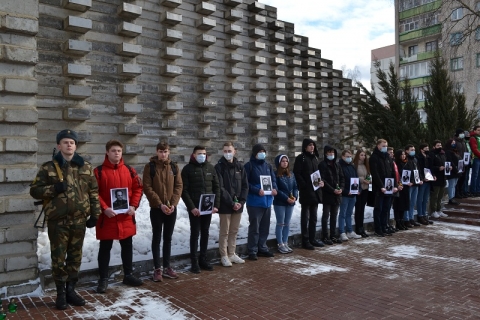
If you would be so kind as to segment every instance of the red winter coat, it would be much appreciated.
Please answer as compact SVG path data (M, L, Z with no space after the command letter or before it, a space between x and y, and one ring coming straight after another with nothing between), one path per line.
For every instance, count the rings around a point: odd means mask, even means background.
M128 188L128 193L129 205L137 208L139 205L143 189L141 181L133 167L128 168L124 163L122 158L119 164L113 164L109 161L106 155L99 176L99 167L95 168L94 173L98 183L99 197L102 213L99 218L96 225L96 238L99 240L121 240L127 238L136 234L135 217L127 214L119 214L109 219L103 212L111 206L111 197L110 190L116 188Z

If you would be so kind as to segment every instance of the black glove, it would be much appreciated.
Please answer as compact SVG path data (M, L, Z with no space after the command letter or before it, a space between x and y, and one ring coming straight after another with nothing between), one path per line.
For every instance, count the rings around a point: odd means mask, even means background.
M92 216L86 221L86 227L89 228L95 227L97 222L97 218L96 218Z
M67 181L65 180L62 182L58 182L54 184L54 188L56 193L58 194L63 193L67 191Z

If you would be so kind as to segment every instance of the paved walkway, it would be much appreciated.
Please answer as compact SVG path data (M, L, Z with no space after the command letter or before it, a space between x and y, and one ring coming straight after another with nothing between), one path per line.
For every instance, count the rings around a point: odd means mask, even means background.
M226 268L216 264L214 272L206 272L196 275L183 271L178 280L165 279L163 283L154 283L148 277L140 290L128 288L122 285L110 286L106 294L94 294L93 287L78 291L89 301L85 307L70 308L63 313L54 309L54 292L47 292L46 296L39 298L21 298L18 314L8 314L8 319L166 319L159 312L157 317L145 311L161 307L159 301L168 300L170 308L178 311L177 316L183 315L187 318L202 319L435 319L467 319L480 318L480 254L480 228L456 224L436 223L435 225L397 233L393 237L352 240L345 243L311 251L296 248L292 254L284 255L276 254L274 258L261 258L257 261Z

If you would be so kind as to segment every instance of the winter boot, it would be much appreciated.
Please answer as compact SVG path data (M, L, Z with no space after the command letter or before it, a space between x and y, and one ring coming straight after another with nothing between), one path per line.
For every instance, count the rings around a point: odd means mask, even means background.
M57 296L55 304L56 304L56 308L59 310L63 310L67 309L66 292L65 287L65 283L57 283L56 286L57 292Z
M192 258L191 261L191 266L190 271L193 273L197 274L201 272L199 265L198 260L197 258Z
M213 267L209 262L206 257L207 256L201 256L199 260L199 267L204 270L209 271L213 271ZM258 253L257 254L258 256Z
M100 278L98 282L98 286L96 292L99 293L105 293L108 286L108 278Z
M66 301L70 304L76 306L84 306L85 304L85 300L75 292L75 288L76 282L72 281L66 283Z

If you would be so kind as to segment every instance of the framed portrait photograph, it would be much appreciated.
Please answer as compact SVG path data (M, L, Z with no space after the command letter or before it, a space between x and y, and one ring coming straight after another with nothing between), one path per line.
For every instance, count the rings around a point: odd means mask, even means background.
M359 178L350 178L350 193L353 195L358 195L359 191Z
M419 171L417 170L413 170L415 184L420 184L421 180L419 175Z
M271 195L272 193L272 188L273 190L271 176L264 175L260 175L260 178L261 188L264 192L265 195Z
M122 214L127 212L129 208L128 189L129 188L115 188L110 190L111 196L111 207L114 212L118 214Z
M452 165L451 167L451 162L445 162L445 175L449 175L447 176L451 175Z
M200 197L199 203L198 207L201 215L213 214L212 213L214 207L215 195L216 194L202 194Z
M314 172L309 176L311 176L311 180L313 188L315 191L319 189L320 188L321 176L319 170L318 170Z
M433 181L435 180L432 174L430 169L426 168L424 168L424 172L425 178L427 181Z
M464 167L465 165L463 161L459 161L458 164L458 173L463 173L464 171Z
M403 170L402 172L402 176L401 181L403 185L406 185L410 183L411 171L409 170Z
M384 194L393 194L394 184L394 179L392 178L385 178L385 188L386 190Z
M466 165L470 163L470 154L469 152L465 152L464 155L463 161L465 165Z

